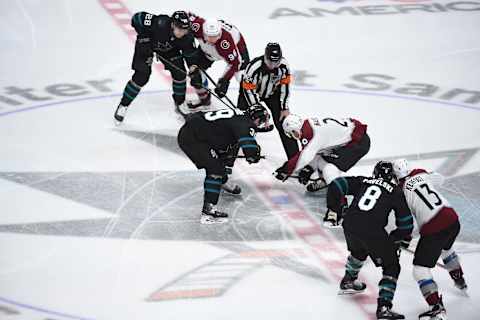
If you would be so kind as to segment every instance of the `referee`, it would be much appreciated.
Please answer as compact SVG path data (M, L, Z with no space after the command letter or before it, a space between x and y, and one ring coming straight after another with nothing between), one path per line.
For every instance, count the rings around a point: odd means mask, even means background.
M282 52L279 43L268 43L265 49L265 54L254 59L248 64L242 77L238 100L238 108L245 110L251 106L257 104L266 105L271 111L274 123L278 131L286 154L288 159L292 158L299 150L297 141L286 136L283 130L281 122L289 113L288 102L290 90L291 75L288 63L282 56Z

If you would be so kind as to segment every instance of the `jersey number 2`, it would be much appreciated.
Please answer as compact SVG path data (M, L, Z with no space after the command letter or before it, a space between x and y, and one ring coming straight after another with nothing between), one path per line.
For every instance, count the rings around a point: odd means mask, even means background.
M381 189L377 186L372 185L367 188L364 194L360 199L358 203L358 207L363 211L368 211L372 209L375 205L377 201L380 197L382 193Z

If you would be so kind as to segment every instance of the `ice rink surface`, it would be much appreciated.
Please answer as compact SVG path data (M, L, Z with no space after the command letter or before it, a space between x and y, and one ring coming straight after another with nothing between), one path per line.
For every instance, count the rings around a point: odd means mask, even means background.
M290 99L291 111L307 116L356 118L367 124L373 147L351 174L370 174L375 161L404 156L416 165L438 171L448 178L441 189L461 216L462 229L456 245L466 274L470 297L463 297L454 287L446 271L436 267L433 272L443 295L450 320L480 319L480 276L477 270L480 259L480 139L480 1L438 0L404 0L192 1L18 0L0 2L0 67L0 319L28 320L221 319L373 319L380 271L369 261L359 276L369 286L365 294L354 297L337 296L338 283L343 274L347 254L341 230L324 229L320 224L325 207L325 191L309 196L297 182L275 182L270 173L286 160L276 131L257 135L267 159L256 166L238 161L232 178L245 190L240 198L223 196L219 205L232 215L229 224L209 226L199 224L203 176L178 149L175 136L183 121L174 111L168 74L157 64L148 83L132 105L123 126L113 127L112 116L131 73L130 67L135 36L128 26L132 12L170 13L181 8L206 17L222 18L236 25L244 35L252 57L261 55L267 42L279 41L294 73L295 82ZM427 306L412 276L412 256L404 252L401 258L402 269L395 299L395 309L414 320ZM238 84L233 80L228 95L235 100L238 94ZM218 62L210 73L218 78L224 65Z

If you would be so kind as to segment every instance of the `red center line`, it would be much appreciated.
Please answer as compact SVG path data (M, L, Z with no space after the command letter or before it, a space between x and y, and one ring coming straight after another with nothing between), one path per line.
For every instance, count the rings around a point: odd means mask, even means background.
M346 257L345 250L341 248L335 238L329 234L305 208L302 201L295 193L275 187L273 181L257 178L258 175L249 175L248 180L259 192L265 203L272 209L273 213L279 214L290 226L297 237L302 240L310 247L312 252L330 274L332 280L338 283L344 274ZM372 285L367 282L367 289L364 294L356 295L351 298L363 312L366 318L372 320L376 318L372 312L376 306L376 293ZM242 172L245 173L247 167L244 164ZM267 172L271 171L264 167L262 172ZM247 181L246 176L244 180Z

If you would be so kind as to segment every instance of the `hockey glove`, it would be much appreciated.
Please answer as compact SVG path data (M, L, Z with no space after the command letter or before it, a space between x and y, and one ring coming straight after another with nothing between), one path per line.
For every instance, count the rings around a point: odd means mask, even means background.
M327 211L325 214L323 221L324 226L330 228L336 228L341 226L341 222L342 218L341 215L337 214L336 212L329 209L327 209Z
M257 147L256 152L252 155L246 157L246 161L250 164L257 163L260 161L261 157L260 152L261 154L261 149L259 145L257 145Z
M266 127L258 127L254 130L257 132L269 132L273 130L274 129L274 125L272 124Z
M301 184L305 185L309 182L310 178L314 172L314 169L309 165L307 165L300 170L298 174L298 180Z
M197 88L197 89L202 88L202 78L200 69L196 65L192 65L189 70L190 83L192 87Z
M228 80L224 78L220 78L218 81L217 86L214 91L215 91L216 94L221 98L225 97L226 94L229 86L229 80Z
M288 171L288 162L286 162L274 172L275 178L283 182L288 179L289 176Z

